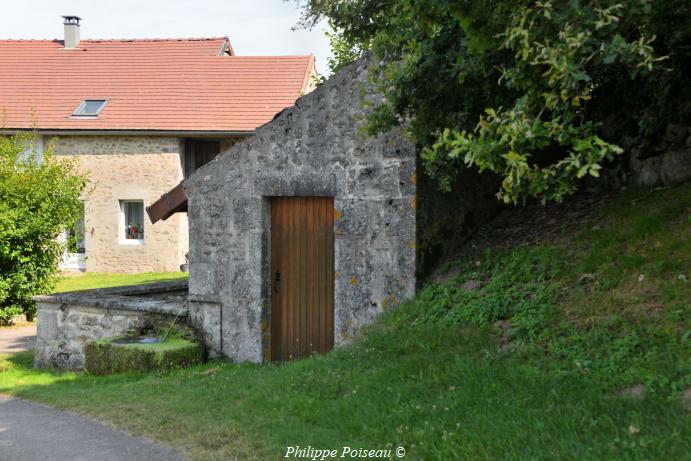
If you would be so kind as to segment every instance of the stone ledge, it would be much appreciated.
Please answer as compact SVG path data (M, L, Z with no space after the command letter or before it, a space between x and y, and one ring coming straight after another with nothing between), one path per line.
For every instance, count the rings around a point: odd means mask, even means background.
M34 296L34 301L41 303L43 308L51 308L47 305L55 305L54 309L59 309L63 306L81 306L102 309L107 311L114 310L122 310L173 315L187 316L187 307L183 300L178 301L147 298L146 296L170 292L176 292L187 290L187 281L173 281L123 287L117 287L78 291Z
M221 304L221 301L219 300L217 295L213 295L195 294L189 293L186 301L193 302L206 303Z

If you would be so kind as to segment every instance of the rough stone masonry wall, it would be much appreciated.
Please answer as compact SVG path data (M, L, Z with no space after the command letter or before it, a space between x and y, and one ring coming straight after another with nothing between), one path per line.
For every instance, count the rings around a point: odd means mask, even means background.
M403 138L399 130L367 140L359 131L363 110L363 95L368 93L366 64L358 62L347 67L255 132L250 138L227 151L201 169L185 183L189 201L190 235L190 313L207 331L207 343L218 352L239 361L261 362L270 355L270 196L333 196L336 209L335 238L335 341L337 345L347 342L359 328L371 322L378 314L415 294L416 157L414 145Z
M641 187L670 186L676 185L691 179L691 127L679 125L668 125L665 134L656 144L628 142L624 143L629 153L629 181L632 185Z
M178 138L145 136L64 136L56 139L55 154L77 157L81 170L88 174L91 187L85 202L85 226L87 271L120 272L178 271L187 250L187 218L182 214L177 214L153 226L145 213L144 231L145 237L143 245L122 244L121 240L120 217L120 200L143 200L146 207L181 181L183 176Z
M87 343L92 340L117 336L124 334L137 334L146 329L166 330L176 318L183 319L187 317L187 310L184 301L186 281L175 281L136 286L110 288L49 295L40 295L36 297L38 318L36 347L34 363L37 368L82 369L85 361L84 349Z
M117 336L129 331L140 329L148 325L148 320L144 313L124 310L109 310L79 305L73 305L62 307L58 304L38 302L37 307L38 315L40 319L37 329L37 342L34 363L37 368L80 369L84 368L84 348L87 342L91 340Z

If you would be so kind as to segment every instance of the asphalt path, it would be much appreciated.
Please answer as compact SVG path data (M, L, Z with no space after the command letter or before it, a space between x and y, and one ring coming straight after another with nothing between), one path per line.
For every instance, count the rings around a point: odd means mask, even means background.
M36 324L32 325L16 327L0 328L0 354L7 354L34 349L36 340Z
M184 461L183 457L171 449L133 436L95 421L44 405L23 400L0 395L0 461L7 461L180 461Z

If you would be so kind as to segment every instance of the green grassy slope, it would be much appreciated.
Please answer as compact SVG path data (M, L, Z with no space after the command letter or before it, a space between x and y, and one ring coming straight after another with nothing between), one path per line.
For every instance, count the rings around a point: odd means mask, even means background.
M447 265L456 274L424 288L414 300L385 315L351 347L281 366L236 365L216 362L191 369L148 375L119 375L100 378L79 374L32 370L30 353L0 358L0 391L81 412L180 448L195 459L277 459L284 455L287 444L338 449L344 446L371 448L406 447L406 459L473 460L691 460L691 413L682 406L680 394L691 385L691 289L688 281L691 258L691 184L672 189L648 194L628 193L611 202L595 217L570 225L540 243L503 250L473 249ZM643 398L619 396L621 390L637 383L647 386Z

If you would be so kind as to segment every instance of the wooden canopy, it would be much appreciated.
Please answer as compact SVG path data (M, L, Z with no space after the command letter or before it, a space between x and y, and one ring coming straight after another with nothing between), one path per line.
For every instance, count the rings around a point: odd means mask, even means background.
M181 181L181 183L162 196L152 204L146 208L147 213L152 223L153 224L160 220L165 220L169 217L178 212L187 212L188 208L188 199Z

